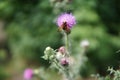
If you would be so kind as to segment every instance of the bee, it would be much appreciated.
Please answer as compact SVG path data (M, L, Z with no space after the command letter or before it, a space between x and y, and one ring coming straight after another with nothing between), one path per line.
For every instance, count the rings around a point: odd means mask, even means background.
M64 30L68 35L71 31L67 24L67 22L64 22L61 27L58 28L58 31Z

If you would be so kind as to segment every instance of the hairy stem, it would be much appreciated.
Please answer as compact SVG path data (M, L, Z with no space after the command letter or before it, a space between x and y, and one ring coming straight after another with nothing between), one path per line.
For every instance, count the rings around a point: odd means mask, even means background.
M68 34L64 31L65 44L66 50L67 52L66 56L67 56L71 55L69 53L69 39Z

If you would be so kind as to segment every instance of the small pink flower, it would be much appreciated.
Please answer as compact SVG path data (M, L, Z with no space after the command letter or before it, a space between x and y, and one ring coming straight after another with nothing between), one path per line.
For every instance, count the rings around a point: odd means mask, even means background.
M64 25L65 22L67 24L65 25L71 29L76 23L75 17L70 13L64 13L60 15L57 20L57 24L60 28L63 24Z
M24 79L27 80L31 80L33 76L33 70L29 68L27 68L26 70L25 68L24 75Z
M64 54L66 53L66 50L64 46L60 47L58 50L58 52L62 52L60 53Z
M64 57L64 59L63 57L60 61L61 65L66 66L70 65L69 64L69 59Z

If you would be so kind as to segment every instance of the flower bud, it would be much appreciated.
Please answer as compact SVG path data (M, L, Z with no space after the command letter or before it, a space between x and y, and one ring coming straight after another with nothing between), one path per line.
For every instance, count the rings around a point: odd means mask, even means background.
M63 58L63 56L61 52L57 52L55 57L59 60L62 58Z
M61 47L57 50L63 54L67 53L66 52L66 50L64 46Z
M68 66L69 64L69 59L64 57L64 59L63 57L60 61L60 64L64 66Z
M48 58L51 60L55 58L54 55L52 55Z
M50 47L46 47L46 51L50 50L52 48Z
M54 54L54 50L50 47L47 47L44 52L44 54L48 56L48 57Z

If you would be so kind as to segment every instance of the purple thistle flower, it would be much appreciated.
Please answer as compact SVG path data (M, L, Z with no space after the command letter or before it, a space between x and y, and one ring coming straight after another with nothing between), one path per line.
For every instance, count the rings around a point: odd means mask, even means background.
M71 29L76 23L75 17L70 13L64 13L60 15L57 20L57 24L60 28L65 22L67 26L67 27Z
M24 75L24 79L27 80L31 80L33 76L33 70L29 68L27 68L26 70L25 68Z

